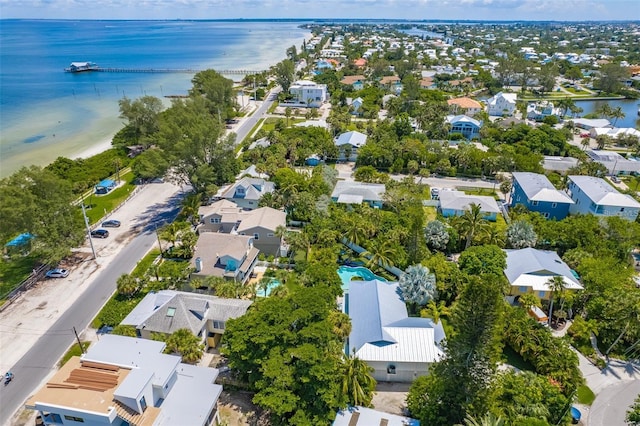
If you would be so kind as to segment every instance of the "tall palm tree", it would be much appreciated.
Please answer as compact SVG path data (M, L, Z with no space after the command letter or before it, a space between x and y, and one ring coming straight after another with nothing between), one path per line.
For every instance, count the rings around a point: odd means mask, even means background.
M397 254L396 249L392 244L394 243L390 240L381 241L379 240L375 240L370 242L370 250L367 250L361 253L361 256L367 259L367 267L371 268L395 266L393 260Z
M504 232L496 226L490 225L486 227L482 230L481 241L485 244L491 245L495 245L500 247L504 247L505 239Z
M610 114L609 117L614 119L613 126L615 127L616 124L618 120L623 118L627 115L623 112L621 105L617 107L612 109Z
M351 332L352 328L351 322L349 316L343 313L336 310L332 310L329 314L328 319L332 325L332 329L335 334L339 337L341 341L345 341Z
M603 118L607 118L611 117L613 110L609 104L605 103L601 105L601 106L597 108L596 113L600 115L599 116Z
M546 283L551 291L548 323L550 326L553 312L553 306L555 297L557 296L566 289L566 284L564 280L564 277L556 275L549 279Z
M575 106L575 103L572 98L566 97L562 99L561 99L556 102L556 106L562 110L562 117L564 117L569 109L573 106Z
M583 148L583 150L586 150L590 145L590 137L585 137L581 139L581 144Z
M184 362L194 364L198 362L201 358L203 353L204 345L200 343L200 339L192 334L190 330L186 329L179 329L170 335L167 339L165 353L177 353L181 355Z
M491 413L487 413L482 417L476 418L468 413L465 418L465 422L464 426L505 426L505 421L501 417L497 417ZM461 424L456 426L462 426Z
M342 394L346 396L348 404L354 406L370 406L376 384L375 380L371 375L373 368L369 366L366 362L357 357L354 349L354 354L350 356L344 355L343 360Z
M460 235L466 239L465 249L467 249L471 244L474 238L478 234L489 225L484 216L481 210L481 205L473 203L469 206L470 208L461 216L457 217L455 221Z
M135 278L128 274L122 274L117 280L117 289L118 293L130 299L139 289L139 283Z
M170 243L173 248L179 239L180 241L180 237L183 232L189 229L189 224L185 222L175 221L161 228L159 235L160 239Z
M182 205L181 216L183 219L188 221L194 226L198 224L199 220L199 216L198 211L201 204L201 197L197 194L190 194L182 200L181 205Z

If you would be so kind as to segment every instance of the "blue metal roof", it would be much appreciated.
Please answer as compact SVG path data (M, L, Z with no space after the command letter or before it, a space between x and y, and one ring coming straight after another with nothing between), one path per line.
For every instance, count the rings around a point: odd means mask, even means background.
M10 241L4 246L9 247L14 247L21 246L28 243L33 237L33 235L29 233L22 233Z

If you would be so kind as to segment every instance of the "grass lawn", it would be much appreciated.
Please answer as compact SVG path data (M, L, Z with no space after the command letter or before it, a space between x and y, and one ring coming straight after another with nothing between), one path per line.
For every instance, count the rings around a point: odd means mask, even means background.
M274 130L275 126L278 121L283 121L286 125L286 118L268 117L264 122L262 129L267 133ZM299 123L306 120L303 118L289 118L289 126L293 126L294 124Z
M149 268L153 263L156 258L160 255L160 249L152 249L148 254L139 261L134 269L130 275L136 278L142 278L149 269Z
M240 147L244 145L244 143L251 139L256 131L260 128L265 120L264 118L258 120L251 130L247 135L241 144L237 145Z
M60 361L58 366L61 367L67 363L65 362L68 362L70 358L76 356L80 356L82 353L80 347L77 342L65 353L65 354ZM90 345L90 342L81 342L85 352Z
M14 258L0 260L0 301L19 284L30 275L35 265L37 260L35 256L17 256Z
M97 222L107 213L110 212L122 203L133 191L136 187L133 182L135 178L132 172L129 172L121 176L121 180L125 181L126 183L107 194L101 196L93 195L86 199L85 198L85 203L91 205L91 208L86 210L87 216L91 225Z
M436 207L430 206L425 206L424 208L423 206L426 222L427 223L431 221L436 220L437 216L437 211Z
M499 198L495 190L489 188L471 187L458 186L456 189L463 191L469 195L473 195L488 196L493 197L497 200Z
M506 358L506 363L521 370L535 372L534 367L530 363L526 361L516 352L509 346L505 345L503 352L503 358Z
M595 399L595 395L591 389L587 386L586 385L582 385L577 388L577 399L580 404L589 405L591 405Z

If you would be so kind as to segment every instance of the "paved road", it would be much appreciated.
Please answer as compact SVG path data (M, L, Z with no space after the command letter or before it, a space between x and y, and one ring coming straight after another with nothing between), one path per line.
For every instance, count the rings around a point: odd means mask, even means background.
M278 93L280 92L280 88L277 88L268 93L265 97L265 99L262 104L251 116L246 118L239 126L236 132L236 144L241 143L261 118L268 112L269 108L277 98Z
M640 380L634 380L632 381L626 381L607 387L600 392L591 407L587 424L590 426L610 426L619 425L621 426L626 424L625 420L626 412L632 404L634 400L640 393Z
M93 281L90 286L74 303L48 330L11 370L15 375L14 381L0 389L0 424L7 424L13 414L50 374L56 370L56 363L76 339L71 331L74 326L79 333L86 328L99 310L115 291L117 278L124 273L129 273L135 266L139 259L145 255L157 242L154 229L171 220L178 214L180 195L175 195L164 207L158 207L137 236L133 239Z

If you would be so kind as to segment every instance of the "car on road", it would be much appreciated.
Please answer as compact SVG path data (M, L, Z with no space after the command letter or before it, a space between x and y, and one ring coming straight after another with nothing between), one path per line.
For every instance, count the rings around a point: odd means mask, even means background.
M121 222L117 220L113 219L111 220L107 220L103 222L102 223L102 227L107 228L107 227L111 227L116 228L121 226Z
M590 134L588 133L583 133L579 135L581 136L579 137L584 138L590 138Z
M105 229L97 229L91 232L91 237L96 238L107 238L109 235L109 231Z
M613 181L615 183L619 183L621 182L619 178L616 176L611 176L611 181Z
M49 278L64 278L68 276L69 275L69 271L65 269L57 268L56 268L46 272L46 277Z

